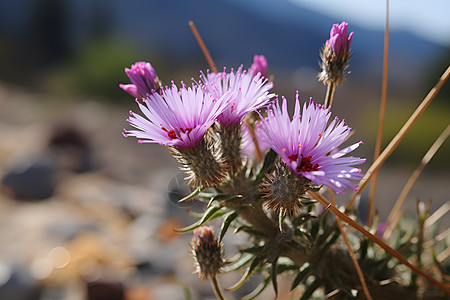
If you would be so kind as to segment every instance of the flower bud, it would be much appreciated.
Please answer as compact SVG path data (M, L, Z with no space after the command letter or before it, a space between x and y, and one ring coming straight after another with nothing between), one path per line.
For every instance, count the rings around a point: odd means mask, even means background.
M125 67L125 72L133 84L121 84L118 86L140 101L150 95L154 92L159 92L161 85L155 70L150 63L146 62L137 62L132 65L130 69Z
M319 80L325 84L333 83L336 84L342 84L344 81L344 73L348 66L348 62L351 56L350 46L353 38L353 32L348 33L348 23L343 22L340 24L334 24L330 32L330 39L327 40L320 54L321 60L320 64L322 71L319 75Z
M261 73L261 76L267 78L268 78L268 64L266 59L264 55L257 55L255 54L253 59L253 63L251 67L250 66L250 70L254 72L254 74Z
M203 280L214 277L216 274L220 273L222 266L224 265L224 261L222 257L222 252L220 243L217 240L213 232L212 227L207 226L203 226L194 230L194 237L191 243L193 254L196 261L197 268L196 272L198 272L200 278Z

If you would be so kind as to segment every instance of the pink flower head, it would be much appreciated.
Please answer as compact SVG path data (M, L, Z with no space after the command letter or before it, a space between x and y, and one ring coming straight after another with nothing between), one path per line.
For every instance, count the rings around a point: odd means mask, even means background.
M255 75L252 71L242 71L242 65L235 74L232 68L230 73L223 72L215 73L201 74L201 80L204 85L204 89L218 99L228 92L231 91L235 92L236 97L230 107L227 109L217 118L221 125L228 126L239 124L245 115L250 112L262 107L267 104L274 94L269 94L269 90L273 87L273 84L268 82L267 79L262 77L260 73Z
M158 77L154 69L150 63L146 62L137 62L132 65L130 69L125 67L125 72L133 84L119 84L120 88L127 92L131 95L136 98L142 99L153 93L155 91L159 92L160 86Z
M132 112L127 120L130 124L138 130L124 130L124 136L134 136L138 138L140 143L158 143L163 145L184 148L194 148L199 144L208 128L213 124L218 116L230 105L231 101L232 93L225 93L221 98L214 98L199 87L194 85L187 88L183 85L179 90L176 85L172 83L172 87L164 89L161 95L155 92L144 99L143 104L138 102L139 107L146 118Z
M358 157L342 157L357 148L361 142L338 151L333 154L329 154L345 141L351 130L344 122L336 118L327 126L328 121L331 115L330 111L311 101L303 105L303 111L301 116L301 106L299 102L297 92L294 114L291 122L287 109L287 103L284 97L282 105L274 104L269 108L267 117L257 124L261 130L262 137L281 158L294 174L304 177L319 185L327 185L338 193L342 193L348 188L357 189L349 180L358 180L362 179L361 169L353 167L366 161Z
M350 50L350 45L352 41L353 33L354 32L348 33L348 23L344 22L340 24L334 24L330 32L330 39L326 41L325 46L327 47L331 47L334 53L338 56L341 52L348 53Z
M267 78L268 76L268 64L266 59L264 55L257 55L255 54L253 59L253 63L251 67L250 66L250 70L254 72L254 74L261 73L261 76Z
M251 157L255 155L255 142L245 122L241 125L242 137L242 154L248 157ZM259 128L255 128L255 132L254 133L258 147L261 153L263 153L267 151L270 147L262 137Z

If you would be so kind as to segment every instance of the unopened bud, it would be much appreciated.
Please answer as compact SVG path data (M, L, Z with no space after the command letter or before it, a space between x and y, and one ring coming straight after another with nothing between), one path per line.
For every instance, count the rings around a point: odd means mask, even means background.
M327 40L320 54L321 60L320 64L322 71L319 75L319 80L325 84L333 83L336 84L342 84L344 81L344 73L348 66L348 63L351 56L350 46L353 38L353 32L348 33L348 23L343 22L340 24L334 24L330 32L330 39Z
M221 269L224 264L224 261L222 257L222 251L221 246L215 236L213 232L212 227L207 226L203 226L194 230L194 237L191 243L193 254L196 261L197 270L199 277L203 280L214 277L215 275L220 273Z
M118 86L140 101L150 95L154 92L159 92L161 85L155 70L150 63L146 62L137 62L130 67L132 68L125 68L125 72L129 78L132 84L121 84Z
M264 55L257 55L255 54L253 59L253 63L251 67L250 66L250 70L254 72L254 74L261 73L261 76L268 78L268 65L267 60Z

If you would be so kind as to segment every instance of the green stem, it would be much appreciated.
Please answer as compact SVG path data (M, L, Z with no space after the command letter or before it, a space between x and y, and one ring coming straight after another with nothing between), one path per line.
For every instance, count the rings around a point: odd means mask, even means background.
M331 107L333 100L334 93L335 89L335 83L331 82L329 82L327 88L327 90L324 104L324 108L326 108Z
M217 279L216 275L215 275L211 277L211 284L214 290L215 294L217 298L218 299L223 300L225 299L223 295L222 290L217 280Z

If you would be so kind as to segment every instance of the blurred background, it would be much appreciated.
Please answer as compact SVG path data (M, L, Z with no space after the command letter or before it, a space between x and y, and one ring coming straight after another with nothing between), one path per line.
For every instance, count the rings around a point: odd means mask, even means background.
M181 207L175 203L183 191L181 174L175 161L164 147L149 144L139 145L135 139L121 136L129 110L137 110L134 100L119 88L119 83L129 83L123 69L138 61L150 61L164 84L197 78L200 70L209 69L188 25L188 21L194 21L219 69L251 65L254 54L265 54L269 64L269 73L274 74L275 92L293 102L297 89L303 102L311 98L322 103L326 88L317 81L319 53L332 25L345 20L354 34L352 46L353 54L346 83L336 90L333 108L334 115L344 118L356 131L351 141L365 141L355 155L369 157L363 170L370 166L376 133L381 85L385 12L384 1L360 1L252 0L131 1L109 0L18 0L0 2L0 213L0 300L100 299L185 299L188 293L194 299L213 299L209 284L196 279L189 251L190 234L178 235L172 231L195 221L184 210L201 210L198 206ZM387 112L383 148L388 143L434 85L450 63L450 2L437 1L397 1L391 5ZM377 194L377 206L381 219L386 217L409 177L429 147L449 123L450 109L450 87L447 83L380 172ZM406 200L405 213L414 217L416 199L432 201L432 212L448 202L450 175L449 171L450 145L447 141L426 168ZM230 296L238 298L255 288L256 278ZM226 245L228 258L233 254L242 237L235 236ZM221 277L225 286L231 286L238 278L232 274ZM272 290L268 289L264 297L273 298Z

